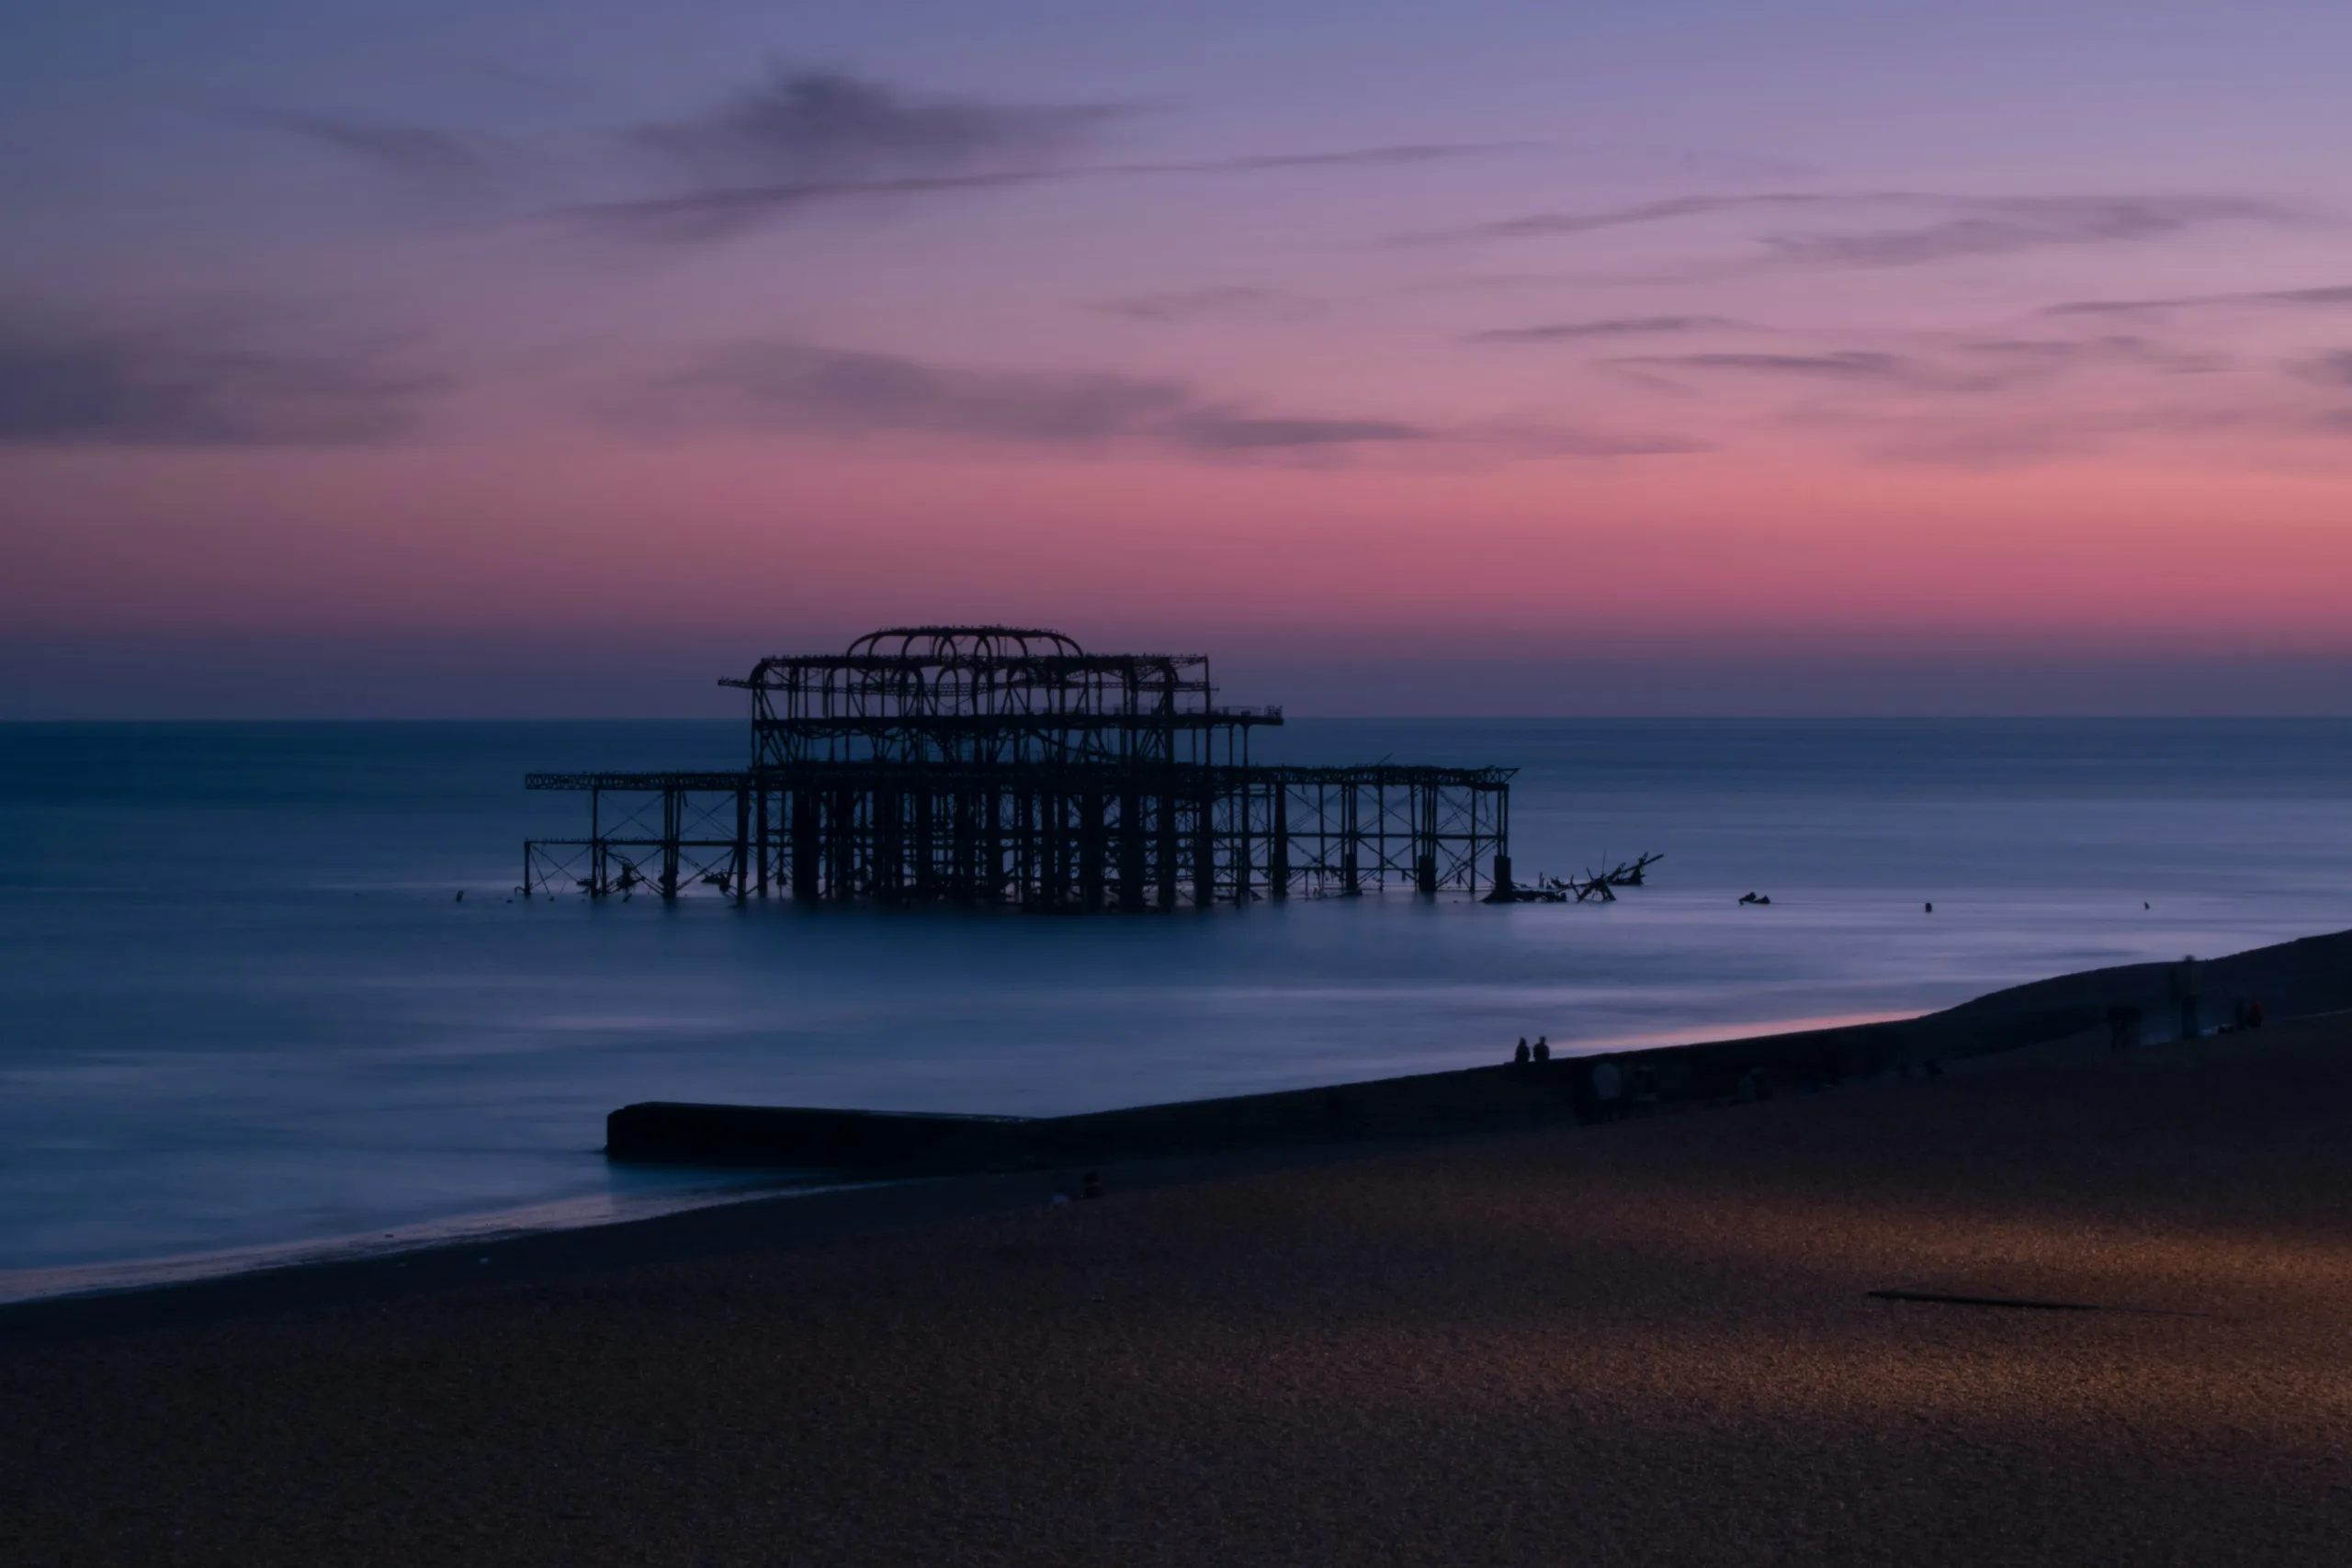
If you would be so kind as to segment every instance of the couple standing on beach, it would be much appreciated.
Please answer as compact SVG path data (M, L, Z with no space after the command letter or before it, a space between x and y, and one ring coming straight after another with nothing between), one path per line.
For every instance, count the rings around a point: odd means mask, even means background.
M1624 1112L1624 1072L1612 1058L1601 1057L1589 1064L1581 1094L1575 1096L1580 1102L1579 1120L1602 1121L1615 1120ZM1514 1066L1524 1067L1551 1060L1547 1037L1539 1035L1532 1048L1525 1037L1520 1037L1512 1059Z

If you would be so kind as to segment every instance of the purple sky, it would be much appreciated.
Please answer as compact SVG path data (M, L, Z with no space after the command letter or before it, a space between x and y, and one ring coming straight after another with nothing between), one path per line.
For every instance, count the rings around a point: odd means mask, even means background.
M2352 6L2313 4L1429 6L335 6L33 2L13 13L0 82L0 717L728 712L710 676L899 620L1009 619L1062 626L1095 645L1204 649L1236 695L1327 713L2352 712Z

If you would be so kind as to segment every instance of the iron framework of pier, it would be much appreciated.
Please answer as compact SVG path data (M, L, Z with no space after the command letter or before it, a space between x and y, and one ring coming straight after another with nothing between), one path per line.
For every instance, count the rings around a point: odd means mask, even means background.
M1509 768L1265 766L1249 761L1250 730L1282 723L1280 709L1218 706L1204 656L1091 654L1057 633L1013 627L894 627L859 638L844 654L767 659L729 684L752 693L752 766L740 773L531 773L526 788L588 793L589 836L525 843L523 892L678 895L706 887L741 900L787 891L797 900L948 901L1049 910L1152 909L1379 891L1509 890Z

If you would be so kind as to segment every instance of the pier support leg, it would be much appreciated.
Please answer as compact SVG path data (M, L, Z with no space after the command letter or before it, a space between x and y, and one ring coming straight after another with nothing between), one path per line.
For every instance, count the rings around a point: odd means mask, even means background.
M1157 906L1162 911L1173 909L1176 904L1179 881L1179 856L1178 796L1171 788L1163 787L1156 793L1158 823L1157 844Z
M1358 826L1358 789L1351 784L1342 788L1341 893L1346 897L1359 897L1363 891L1360 881L1360 835Z
M912 873L914 895L920 900L928 900L936 892L934 833L933 829L935 792L927 782L918 784L914 797L915 818L913 829Z
M1105 840L1104 797L1099 791L1088 790L1080 801L1080 894L1081 907L1090 912L1102 909L1105 896L1107 845Z
M674 899L678 894L680 843L682 833L683 793L676 788L662 791L662 865L660 893L664 901Z
M1117 844L1118 850L1118 905L1123 910L1138 911L1146 908L1146 843L1140 791L1130 788L1121 794Z
M1414 792L1415 840L1415 864L1417 891L1423 897L1433 897L1438 890L1438 793L1434 787L1419 787Z
M812 792L804 786L792 789L788 795L789 803L791 853L790 890L797 901L813 904L820 897L816 803Z
M607 890L606 850L601 831L601 789L591 788L590 883L589 892L592 897L602 897Z
M733 874L735 898L740 905L748 897L750 886L750 820L751 800L749 788L739 788L736 793L736 801Z
M1246 906L1253 897L1252 877L1251 793L1246 784L1232 795L1234 817L1229 839L1233 902L1238 906Z
M1271 787L1272 825L1268 873L1268 895L1271 899L1286 899L1289 873L1289 838L1287 807L1288 788L1278 780Z
M1216 902L1216 801L1215 795L1204 794L1197 800L1193 849L1193 900L1195 908L1205 910Z

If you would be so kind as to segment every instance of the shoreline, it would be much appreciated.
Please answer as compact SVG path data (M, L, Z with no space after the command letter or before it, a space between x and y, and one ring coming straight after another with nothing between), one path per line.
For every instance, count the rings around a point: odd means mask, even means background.
M1528 1083L1505 1066L1087 1114L1066 1121L1124 1131L1130 1144L1052 1149L1015 1168L909 1172L881 1179L818 1176L815 1189L713 1197L654 1213L510 1234L468 1235L350 1256L293 1258L177 1279L146 1280L0 1302L0 1340L74 1332L74 1325L142 1326L355 1302L380 1302L497 1280L553 1280L628 1266L753 1247L814 1245L1045 1202L1057 1190L1076 1197L1081 1166L1103 1168L1115 1185L1154 1187L1272 1169L1349 1160L1579 1121L1568 1102L1566 1074L1599 1056L1702 1069L1690 1082L1719 1088L1757 1059L1815 1064L1871 1055L1872 1071L1783 1084L1803 1093L1905 1077L1924 1062L1990 1062L2086 1032L2113 1005L2162 1006L2168 964L2146 964L2088 970L2027 982L1921 1017L1777 1034L1558 1057L1547 1066L1560 1091L1543 1115L1414 1115L1409 1101L1428 1085ZM2352 930L2301 938L2201 963L2211 994L2262 997L2274 1024L2352 1008ZM1160 1123L1193 1122L1226 1106L1307 1105L1319 1126L1329 1096L1389 1089L1392 1113L1366 1119L1346 1137L1170 1140ZM1702 1092L1657 1108L1674 1115L1724 1100Z
M537 1235L628 1224L711 1206L833 1190L846 1184L813 1174L762 1181L741 1172L742 1179L723 1184L628 1195L605 1194L456 1214L391 1227L184 1254L0 1270L0 1310L30 1303L173 1288L251 1273L362 1262L446 1247L459 1249Z
M695 1213L429 1256L50 1304L0 1333L0 1399L28 1418L0 1425L0 1555L11 1562L646 1563L1151 1562L1821 1563L2340 1563L2352 1557L2342 1444L2352 1339L2352 1011L2117 1054L2096 1032L1962 1061L1946 1075L1604 1124L1110 1169L1103 1201L1048 1204L1046 1172L911 1182Z

